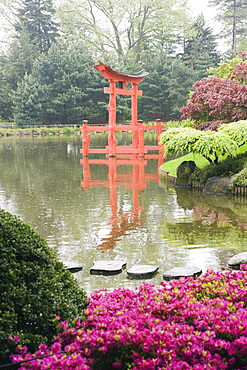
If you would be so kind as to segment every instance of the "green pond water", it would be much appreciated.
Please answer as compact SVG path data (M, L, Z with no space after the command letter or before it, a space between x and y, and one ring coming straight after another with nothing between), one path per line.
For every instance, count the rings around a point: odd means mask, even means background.
M141 284L144 280L132 280L128 278L126 270L115 276L90 275L90 270L95 260L125 260L129 268L136 264L150 264L159 266L159 272L155 277L145 280L151 283L158 284L162 281L164 272L170 268L195 265L205 271L209 269L218 269L222 266L227 266L227 261L236 253L247 251L247 202L246 198L207 195L197 191L177 190L158 180L158 159L140 159L139 164L134 158L117 163L115 158L109 162L96 163L82 162L80 135L68 136L26 137L0 137L0 207L18 216L37 231L57 253L60 260L81 263L83 270L74 274L83 288L89 293L96 289L104 287L111 289L118 287L132 288ZM93 140L95 147L105 145L106 137L98 137ZM122 136L120 145L129 145L128 137ZM105 157L93 155L93 160Z

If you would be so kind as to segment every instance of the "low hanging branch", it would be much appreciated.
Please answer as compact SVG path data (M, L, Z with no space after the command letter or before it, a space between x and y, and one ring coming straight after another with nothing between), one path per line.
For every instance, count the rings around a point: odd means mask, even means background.
M196 154L200 154L205 158L211 163L218 163L220 156L235 156L238 146L236 142L226 134L222 132L215 132L209 131L205 132L196 130L192 128L186 128L182 129L172 129L168 130L162 134L160 139L160 143L164 148L165 154L174 154L190 152Z

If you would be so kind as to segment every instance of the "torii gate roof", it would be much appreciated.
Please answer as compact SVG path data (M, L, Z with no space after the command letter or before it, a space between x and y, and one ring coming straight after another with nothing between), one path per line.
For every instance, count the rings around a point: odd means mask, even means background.
M102 76L110 80L126 82L133 82L138 83L143 81L144 77L148 75L149 73L144 70L142 70L136 73L131 73L117 72L108 66L100 62L99 63L99 64L93 67L97 70L102 74Z

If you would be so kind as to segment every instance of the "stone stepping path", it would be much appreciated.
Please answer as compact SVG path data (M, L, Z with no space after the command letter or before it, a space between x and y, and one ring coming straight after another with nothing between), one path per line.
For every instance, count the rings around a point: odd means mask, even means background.
M137 265L139 264L132 266L131 268L127 270L127 273L128 277L135 279L150 278L154 276L158 271L159 267L158 266L148 265Z
M228 262L229 267L233 269L238 269L239 271L241 263L242 264L247 264L247 252L241 252L243 253L239 253L230 258L230 260Z
M100 261L95 261L94 260L93 265L90 270L90 274L99 275L113 275L118 274L122 272L123 268L125 268L127 264L128 263L124 261L110 260L104 260Z
M63 262L63 265L64 263L66 269L70 271L72 273L74 273L82 270L83 266L82 268L82 265L72 262Z
M199 268L195 266L190 266L186 267L176 267L169 270L164 273L163 276L164 280L178 279L182 277L197 277L201 275L202 274L202 270Z

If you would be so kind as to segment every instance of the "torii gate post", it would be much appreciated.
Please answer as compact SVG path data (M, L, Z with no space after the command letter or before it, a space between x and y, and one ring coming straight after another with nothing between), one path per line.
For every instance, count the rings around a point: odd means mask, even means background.
M138 133L137 108L138 100L138 96L142 96L142 90L138 90L138 84L143 81L144 78L148 73L143 70L139 72L134 74L130 74L117 72L113 70L109 67L100 62L98 65L93 67L100 72L102 76L108 79L110 86L104 88L104 93L110 94L108 109L109 115L109 133L108 138L109 156L116 156L116 95L131 95L132 101L131 108L132 112L131 116L133 133L132 140L132 144L135 149L138 149L139 142ZM132 88L128 89L126 84L131 82ZM120 85L120 87L116 86L117 81Z

